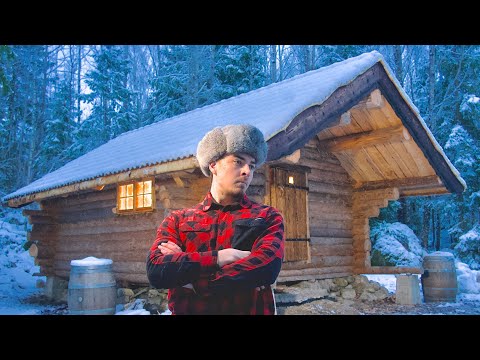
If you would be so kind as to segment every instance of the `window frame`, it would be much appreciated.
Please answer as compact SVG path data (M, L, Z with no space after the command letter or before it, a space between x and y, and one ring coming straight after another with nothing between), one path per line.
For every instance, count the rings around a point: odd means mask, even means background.
M116 213L119 214L144 213L147 212L153 212L156 208L156 202L155 181L155 177L149 177L145 178L125 181L117 183L116 200ZM151 191L152 199L152 203L151 207L147 207L137 208L136 205L136 200L138 183L146 181L152 181L152 193ZM120 190L121 186L130 185L128 184L133 184L133 209L120 210Z

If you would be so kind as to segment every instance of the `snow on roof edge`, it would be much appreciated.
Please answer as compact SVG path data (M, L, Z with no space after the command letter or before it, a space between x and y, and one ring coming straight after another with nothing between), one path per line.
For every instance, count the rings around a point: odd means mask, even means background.
M140 169L147 166L152 166L170 162L173 161L185 159L195 155L194 154L190 154L185 156L176 158L168 159L164 161L154 163L150 164L144 164L137 166L129 167L119 171L115 172L107 172L98 174L94 176L90 176L83 178L76 179L65 183L52 186L47 186L41 190L34 190L21 193L21 191L24 187L21 188L16 191L4 196L1 200L2 202L6 202L15 198L25 197L34 194L45 192L83 182L96 179L96 178L118 174L128 171L133 170ZM29 184L30 185L35 183L35 181ZM38 180L43 179L42 178L36 179Z
M277 129L277 131L265 138L266 142L272 138L279 133L286 130L288 127L297 116L309 108L319 105L323 104L337 89L343 86L347 85L353 81L359 76L369 69L374 64L370 64L358 71L357 75L353 78L348 79L348 81L338 84L338 86L327 94L322 98L298 111L294 115L283 127ZM361 54L355 57L349 58L339 62L336 62L330 65L314 70L313 71L325 71L333 68L337 66L344 66L346 62L350 60L354 61L363 56L371 56L375 59L375 63L380 61L383 59L383 55L375 49L373 51ZM304 73L283 81L290 80L311 73L312 71Z

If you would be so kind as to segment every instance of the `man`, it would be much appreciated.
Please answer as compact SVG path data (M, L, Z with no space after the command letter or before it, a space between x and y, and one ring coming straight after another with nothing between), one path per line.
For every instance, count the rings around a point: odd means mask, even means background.
M202 202L191 208L174 211L164 219L157 231L157 235L147 257L147 275L152 287L168 289L168 306L172 314L261 314L270 315L276 313L274 295L270 285L274 283L280 271L284 253L284 225L282 216L275 208L253 202L245 194L252 179L255 168L261 166L266 160L268 147L260 130L250 125L228 125L215 128L206 134L197 146L197 159L204 176L211 176L211 188Z

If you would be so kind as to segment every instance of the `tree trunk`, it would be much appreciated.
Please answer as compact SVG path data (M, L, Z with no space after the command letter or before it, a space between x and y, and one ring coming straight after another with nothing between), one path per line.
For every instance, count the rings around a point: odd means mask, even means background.
M275 83L277 80L277 69L276 62L277 64L276 50L277 46L275 45L270 45L270 83Z
M80 124L81 118L81 102L80 98L81 90L81 80L82 60L82 45L78 45L78 49L77 68L77 123Z
M404 224L408 223L407 222L407 202L405 197L403 197L398 199L400 206L398 210L397 215L398 221Z
M403 72L402 50L402 49L401 45L395 45L394 48L394 54L395 68L396 76L402 86L404 85L403 82L404 77Z
M430 206L427 202L422 209L423 209L423 215L422 220L421 233L420 234L423 247L426 250L428 250L428 241L430 229L430 225L431 211Z
M429 87L428 106L428 110L430 122L430 126L431 130L435 133L436 127L436 118L434 113L435 95L435 46L430 44L429 49L429 70L428 74L429 80Z
M436 243L435 235L436 235L435 229L436 227L436 216L435 218L436 213L434 208L432 205L431 212L432 228L432 232L431 234L432 238L432 242L431 242L433 249Z
M190 45L189 48L190 57L189 60L189 76L188 97L187 109L192 110L198 107L198 102L199 80L199 61L200 45Z
M436 220L435 239L436 239L435 246L436 251L439 251L441 247L441 228L440 215L440 211L437 211L436 214Z

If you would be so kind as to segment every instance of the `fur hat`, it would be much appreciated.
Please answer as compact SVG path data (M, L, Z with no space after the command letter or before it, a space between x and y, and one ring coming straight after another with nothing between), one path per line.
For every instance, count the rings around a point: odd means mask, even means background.
M228 154L241 153L245 153L255 158L257 167L261 165L265 162L267 156L268 146L261 131L257 128L248 124L240 125L229 125L222 127L216 127L207 133L198 144L196 156L203 174L208 177L210 173L209 166L210 163L219 159Z

